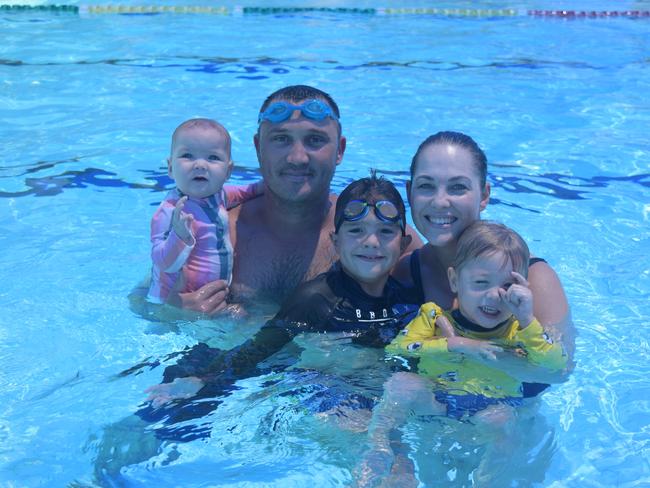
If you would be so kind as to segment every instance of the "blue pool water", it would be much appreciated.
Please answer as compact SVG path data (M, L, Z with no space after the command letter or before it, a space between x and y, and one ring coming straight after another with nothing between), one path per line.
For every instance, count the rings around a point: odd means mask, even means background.
M258 108L266 94L287 84L310 83L331 93L339 103L349 148L333 182L336 190L375 167L404 188L410 159L421 139L441 129L461 130L473 136L488 152L493 199L484 216L510 224L527 239L534 254L545 257L559 273L568 293L577 330L577 368L569 381L546 392L520 460L512 469L513 486L632 487L650 485L650 398L648 321L650 317L650 104L650 18L623 18L563 20L522 15L489 18L311 12L213 15L130 15L0 11L0 141L0 284L0 487L89 486L105 429L134 412L145 397L143 389L160 381L161 367L116 380L115 374L148 358L158 359L203 339L224 347L238 343L253 331L225 320L156 324L130 309L127 295L149 270L148 220L170 184L164 168L172 129L193 115L220 119L233 135L234 181L249 182L259 175L252 142ZM305 409L323 379L250 378L206 420L213 430L210 439L165 447L156 457L127 466L122 474L128 486L346 486L365 435ZM415 422L404 432L423 486L467 486L480 449L431 423ZM373 357L350 348L320 356L318 368L360 377ZM441 4L489 9L568 8L559 1L531 1L508 3L492 1ZM649 1L571 2L572 9L650 10ZM303 362L310 367L309 348L327 350L326 345L305 337ZM292 1L274 5L322 5Z

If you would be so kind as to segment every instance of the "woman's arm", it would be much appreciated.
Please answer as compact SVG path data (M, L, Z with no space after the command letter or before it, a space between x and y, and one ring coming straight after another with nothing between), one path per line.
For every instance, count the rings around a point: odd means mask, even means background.
M567 355L568 360L567 367L563 372L564 378L572 371L575 365L574 360L576 331L571 318L568 301L559 278L553 269L546 262L537 262L529 268L528 280L530 288L533 294L534 304L534 315L554 342L558 342L563 348Z

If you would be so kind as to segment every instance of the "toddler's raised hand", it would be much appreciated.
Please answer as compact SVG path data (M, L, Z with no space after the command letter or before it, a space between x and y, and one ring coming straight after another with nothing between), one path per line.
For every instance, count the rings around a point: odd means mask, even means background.
M439 315L436 318L435 323L439 330L442 337L451 337L456 336L455 330L448 319L443 315Z
M190 246L194 244L194 235L193 237L191 226L194 219L192 215L182 211L186 202L188 201L188 196L184 196L178 200L172 215L172 227L177 236Z
M515 316L519 322L522 329L528 326L534 320L533 311L533 297L527 280L519 273L512 271L511 274L515 282L507 289L500 288L499 295L504 303Z

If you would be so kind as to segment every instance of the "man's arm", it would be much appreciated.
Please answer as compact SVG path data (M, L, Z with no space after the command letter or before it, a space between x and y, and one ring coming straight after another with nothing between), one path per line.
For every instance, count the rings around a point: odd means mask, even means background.
M228 211L249 200L257 197L263 194L264 190L264 184L262 179L254 183L246 185L224 185L223 188L226 198L225 199L225 205Z
M168 303L177 307L197 312L211 316L221 312L229 305L226 301L229 293L228 283L224 280L217 280L204 285L194 292L171 293L168 299Z

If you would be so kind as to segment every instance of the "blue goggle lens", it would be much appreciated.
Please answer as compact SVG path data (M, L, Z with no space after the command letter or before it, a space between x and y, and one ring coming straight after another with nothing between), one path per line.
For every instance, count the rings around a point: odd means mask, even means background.
M370 207L374 208L375 215L381 221L394 223L398 221L403 231L405 231L405 222L395 204L387 200L382 200L375 203L370 203L364 200L351 200L345 207L342 213L342 218L336 227L337 231L343 221L357 221L362 219L368 214Z

